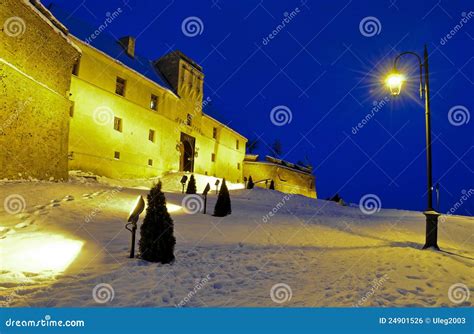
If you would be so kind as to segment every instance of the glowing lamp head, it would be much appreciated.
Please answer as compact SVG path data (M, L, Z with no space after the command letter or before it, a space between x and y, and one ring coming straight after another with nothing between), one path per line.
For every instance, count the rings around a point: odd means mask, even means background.
M392 95L396 96L400 94L403 83L405 80L405 76L395 71L394 71L387 77L386 82L386 83L390 90L391 94Z

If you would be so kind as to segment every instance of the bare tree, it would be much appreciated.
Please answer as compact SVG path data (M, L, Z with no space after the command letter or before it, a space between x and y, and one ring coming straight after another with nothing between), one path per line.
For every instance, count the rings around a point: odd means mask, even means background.
M258 148L260 145L260 143L258 139L256 138L249 140L247 144L247 153L251 154L255 152Z
M280 158L281 157L283 152L282 145L279 139L276 139L271 146L271 150L273 155L278 158Z

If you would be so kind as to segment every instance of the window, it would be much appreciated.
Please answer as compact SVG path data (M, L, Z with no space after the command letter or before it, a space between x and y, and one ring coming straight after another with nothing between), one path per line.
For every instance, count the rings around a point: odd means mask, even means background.
M125 93L126 80L119 77L117 77L116 80L116 88L115 93L124 97Z
M158 97L156 95L152 94L151 93L150 106L151 109L156 111L157 110L158 102Z
M236 140L236 148L238 151L239 147L239 140Z
M212 153L211 156L211 161L214 162L215 162L215 153Z
M74 101L71 101L71 104L69 110L69 114L71 118L74 116L74 108L75 104L74 106Z
M189 126L193 125L192 124L192 122L193 116L191 114L187 114L187 120L186 124Z
M73 67L72 72L73 75L77 76L78 74L80 62L80 59L79 59L74 63Z
M216 139L217 137L217 128L215 127L213 127L213 139Z
M122 132L122 119L118 117L114 117L114 130L119 131L117 132Z
M239 171L241 167L240 163L237 163L237 168Z
M120 159L120 152L116 151L114 153L114 158L118 160Z
M149 138L148 136L149 141L154 142L155 142L155 131L151 129L149 131Z
M148 159L148 166L153 166L153 160L152 159Z

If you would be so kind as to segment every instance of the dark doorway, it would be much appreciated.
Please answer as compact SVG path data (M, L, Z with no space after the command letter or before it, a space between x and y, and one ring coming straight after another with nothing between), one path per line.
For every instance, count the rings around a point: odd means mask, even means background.
M189 172L193 172L194 168L194 162L195 142L195 138L184 133L181 133L181 138L182 148L181 153L180 170L183 171Z

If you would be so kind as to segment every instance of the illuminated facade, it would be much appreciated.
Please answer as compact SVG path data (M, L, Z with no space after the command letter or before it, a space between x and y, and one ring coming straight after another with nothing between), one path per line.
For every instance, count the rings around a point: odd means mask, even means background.
M103 52L76 38L74 40L82 50L82 57L76 65L71 85L71 98L74 102L74 107L71 111L69 150L69 169L79 169L115 178L143 178L159 176L170 171L186 171L226 178L233 182L243 182L242 166L247 139L228 127L202 112L202 106L208 102L203 96L203 82L204 78L201 67L180 52L174 51L155 61L149 63L151 74L154 70L159 76L157 80L164 80L170 87L165 87L157 82L120 62ZM134 38L124 37L119 45L131 62L140 61L142 66L145 61L136 59L134 52Z

